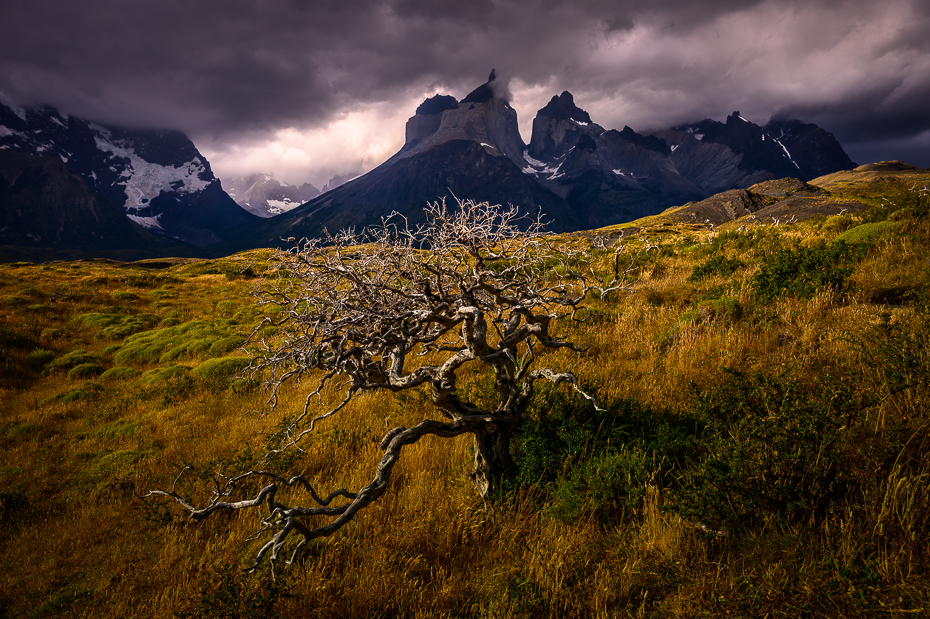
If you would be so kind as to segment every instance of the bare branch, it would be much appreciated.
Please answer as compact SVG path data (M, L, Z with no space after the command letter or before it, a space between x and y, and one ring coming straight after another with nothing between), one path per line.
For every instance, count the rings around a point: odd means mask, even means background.
M536 380L569 384L597 407L597 399L584 392L573 373L533 367L543 349L584 350L554 328L564 319L581 322L589 316L588 300L629 289L634 262L624 263L625 247L618 243L611 252L583 250L546 235L540 218L521 218L515 206L499 207L459 200L453 209L438 201L426 208L427 222L415 227L397 213L383 219L381 225L359 234L350 229L320 240L300 240L291 251L279 254L277 276L264 282L257 301L265 316L250 339L259 349L250 366L253 377L262 376L271 412L281 407L280 389L312 384L299 409L286 414L261 462L268 464L271 455L299 449L312 438L318 422L337 416L360 394L381 391L398 392L425 386L442 420L426 419L413 427L388 430L380 442L384 453L369 484L356 490L334 489L323 499L303 475L284 476L262 468L228 476L214 470L210 494L200 507L176 490L184 468L170 491L154 490L147 495L171 498L196 522L220 511L260 510L261 520L254 539L264 539L249 570L254 570L267 558L272 565L295 534L298 538L287 562L292 563L310 540L333 534L384 493L402 449L429 434L447 438L471 432L475 447L474 483L485 498L510 464L509 442L532 397ZM472 364L492 372L497 400L485 406L469 401L457 382L462 369ZM279 330L272 338L262 336L268 325ZM315 415L315 408L326 405L325 412Z

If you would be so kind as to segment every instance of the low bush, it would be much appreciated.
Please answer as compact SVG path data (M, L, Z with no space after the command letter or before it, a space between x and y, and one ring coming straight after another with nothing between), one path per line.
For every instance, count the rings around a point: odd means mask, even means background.
M202 363L191 370L191 375L212 388L227 388L236 375L249 365L249 359L241 357L223 357L221 358L212 358Z
M578 393L545 389L528 411L528 418L515 434L515 472L507 482L507 487L535 487L550 497L552 514L565 518L573 518L588 513L607 519L620 518L636 512L646 491L646 483L666 484L676 463L687 459L692 438L696 430L694 420L667 412L659 413L631 400L615 400L598 411Z
M843 452L843 440L859 405L843 387L825 380L816 385L803 385L797 381L760 374L750 375L730 370L730 379L703 391L695 388L693 415L705 425L694 445L698 463L683 469L673 492L672 505L683 517L706 523L715 529L739 530L773 517L796 521L808 519L842 497L836 481Z
M49 368L53 370L69 370L77 366L84 364L95 364L99 362L97 355L81 350L77 350L68 353L56 359L49 364Z
M72 380L79 380L86 379L98 376L104 372L104 368L97 363L90 362L92 363L84 363L74 366L68 373L68 378Z
M108 381L113 382L132 379L141 375L141 371L133 368L122 366L117 366L102 373L99 377L101 381Z
M901 227L900 223L893 221L885 220L885 221L862 224L846 231L837 238L837 241L853 244L871 244L883 239L893 236Z
M238 347L243 341L241 337L235 334L237 327L234 321L193 321L181 324L135 334L125 339L121 348L113 354L114 361L119 364L173 363L182 359L208 355L223 354Z
M694 267L692 272L686 280L691 283L696 283L711 277L725 277L730 275L745 265L739 259L731 259L719 254L708 259L704 262Z
M793 247L777 250L763 262L760 269L752 278L752 286L755 293L763 302L769 302L786 295L808 299L824 289L842 290L852 272L850 264L862 255L861 248L839 241L828 244L822 241L812 247L806 247L796 243Z
M36 370L40 370L53 361L55 357L55 353L51 351L39 348L37 348L28 355L27 359L27 363Z

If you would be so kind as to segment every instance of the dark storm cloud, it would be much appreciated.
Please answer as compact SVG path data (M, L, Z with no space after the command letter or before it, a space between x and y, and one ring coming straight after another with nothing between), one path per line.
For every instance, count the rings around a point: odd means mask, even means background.
M654 0L646 5L639 0L476 0L465 2L438 0L232 0L211 2L184 0L5 0L0 8L0 93L20 104L50 103L69 112L106 122L178 128L221 147L223 141L259 140L281 128L322 126L348 111L381 102L409 105L409 98L434 89L461 97L484 80L492 66L541 101L567 88L606 127L630 124L639 130L711 116L719 119L734 109L749 110L757 123L779 114L792 114L822 125L848 144L873 145L876 158L891 152L897 139L920 157L922 142L913 136L930 132L928 108L930 7L922 0L864 1ZM930 165L930 152L917 164ZM520 89L513 90L519 108Z

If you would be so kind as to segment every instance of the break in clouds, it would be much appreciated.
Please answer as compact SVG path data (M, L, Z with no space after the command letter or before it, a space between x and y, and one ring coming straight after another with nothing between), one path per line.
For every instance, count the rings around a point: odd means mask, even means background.
M525 140L536 112L555 94L567 89L599 125L618 129L628 125L640 132L709 117L721 120L733 110L761 125L771 117L795 117L819 124L836 135L853 159L859 162L895 158L930 167L930 5L922 0L709 1L655 0L645 9L635 0L528 1L486 0L450 3L440 0L353 1L231 0L220 2L157 0L75 2L71 0L6 0L0 10L0 97L20 105L51 104L66 112L102 122L138 127L173 128L187 132L223 177L272 170L280 180L324 184L331 175L367 171L394 153L403 143L404 123L424 97L442 92L460 98L486 80L492 66L509 86Z

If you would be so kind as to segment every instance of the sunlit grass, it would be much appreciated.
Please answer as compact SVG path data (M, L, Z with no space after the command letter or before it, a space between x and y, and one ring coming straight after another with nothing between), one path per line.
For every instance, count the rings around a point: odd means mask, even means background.
M902 220L894 236L870 238L844 290L821 289L809 298L785 297L761 303L752 278L772 251L797 239L806 247L833 240L847 228L825 219L768 231L743 246L685 226L654 233L633 292L593 303L601 315L564 330L588 352L547 351L539 362L574 371L607 404L622 398L640 403L656 417L695 414L695 400L739 372L800 381L815 400L817 382L846 388L862 404L841 434L835 480L847 493L794 519L765 513L740 533L716 537L673 509L674 476L647 483L641 501L624 511L586 511L562 518L547 487L526 487L499 498L488 513L466 474L471 470L470 437L424 439L404 451L386 495L334 536L313 541L305 560L277 574L290 595L275 602L279 616L336 617L563 617L769 615L867 616L881 610L919 615L930 601L930 561L924 541L930 528L930 469L923 454L930 448L927 314L919 300L930 284L930 234L925 220ZM257 514L220 515L194 525L176 514L170 521L139 498L150 489L170 487L185 463L203 466L263 447L275 419L261 415L267 395L252 385L231 381L220 368L227 357L249 353L210 347L221 337L246 337L257 321L250 294L271 255L267 251L222 260L193 262L152 270L87 262L0 266L0 554L0 607L7 616L170 617L195 607L222 583L215 568L245 566L259 544ZM370 481L381 454L377 444L388 427L414 424L433 413L424 394L378 395L356 399L336 417L323 421L289 468L303 473L320 492L362 486ZM119 351L144 337L168 339L195 320L211 326L209 345L174 339L154 356L119 356ZM726 275L688 278L717 251L744 264ZM112 374L69 374L78 351ZM299 410L305 391L284 389L278 411ZM269 591L268 573L240 577L246 592ZM192 368L166 380L146 380L144 374L174 364ZM847 181L830 189L860 196L874 189ZM483 377L470 368L462 382L480 397ZM185 487L202 500L209 487L193 483ZM331 389L323 394L322 406L341 397Z

